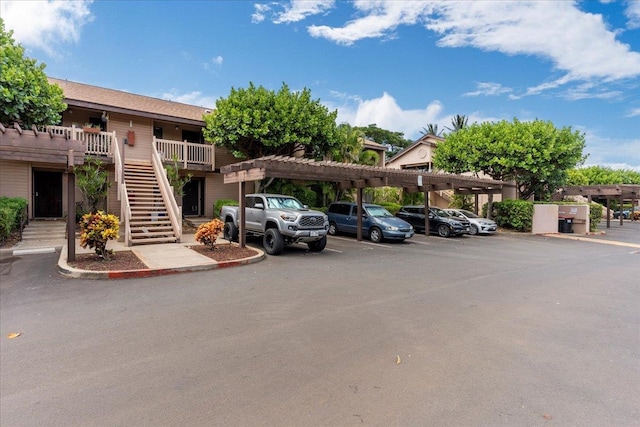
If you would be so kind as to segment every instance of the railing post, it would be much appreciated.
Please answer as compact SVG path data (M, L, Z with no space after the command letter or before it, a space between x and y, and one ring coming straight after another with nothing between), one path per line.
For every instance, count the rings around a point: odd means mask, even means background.
M188 157L188 143L185 139L183 142L183 161L184 169L187 169Z

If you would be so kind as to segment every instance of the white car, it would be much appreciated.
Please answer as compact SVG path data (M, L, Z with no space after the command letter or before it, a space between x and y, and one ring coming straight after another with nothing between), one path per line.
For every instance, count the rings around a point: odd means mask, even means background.
M444 209L448 214L456 218L467 219L470 223L470 229L469 234L473 235L480 234L494 234L497 230L497 225L495 221L485 218L479 216L470 211L462 209Z

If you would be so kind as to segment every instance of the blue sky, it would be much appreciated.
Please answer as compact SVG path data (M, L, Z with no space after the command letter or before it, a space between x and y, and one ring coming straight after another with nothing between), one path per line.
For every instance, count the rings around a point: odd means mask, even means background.
M338 113L338 121L360 126L374 123L383 128L404 133L408 139L417 139L429 123L450 127L452 115L467 114L470 122L542 119L586 133L588 164L640 170L640 1L401 1L397 0L357 1L149 1L5 1L0 2L0 13L7 29L14 29L14 38L25 47L28 56L46 64L49 76L213 108L217 99L227 97L232 87L244 88L251 82L276 91L285 82L291 90L310 88L312 97Z

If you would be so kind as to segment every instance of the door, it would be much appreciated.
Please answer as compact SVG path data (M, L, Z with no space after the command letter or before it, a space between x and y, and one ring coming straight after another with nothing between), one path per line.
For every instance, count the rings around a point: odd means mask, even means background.
M44 171L33 171L33 200L34 212L33 214L35 218L59 218L63 216L63 211L62 207L63 203L62 178L62 172Z
M202 180L197 178L193 178L183 186L182 208L184 216L199 216L204 214L203 209L203 204L204 184Z

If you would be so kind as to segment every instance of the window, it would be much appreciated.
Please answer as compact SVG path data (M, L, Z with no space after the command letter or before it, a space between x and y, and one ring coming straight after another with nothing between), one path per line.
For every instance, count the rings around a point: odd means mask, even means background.
M203 143L202 136L201 132L188 130L183 130L182 133L182 141L185 141L193 143Z
M106 122L103 121L101 117L89 117L89 118L88 122L95 127L99 127L101 131L106 131Z
M155 138L159 139L163 139L163 128L159 126L154 126L153 130L153 134Z

